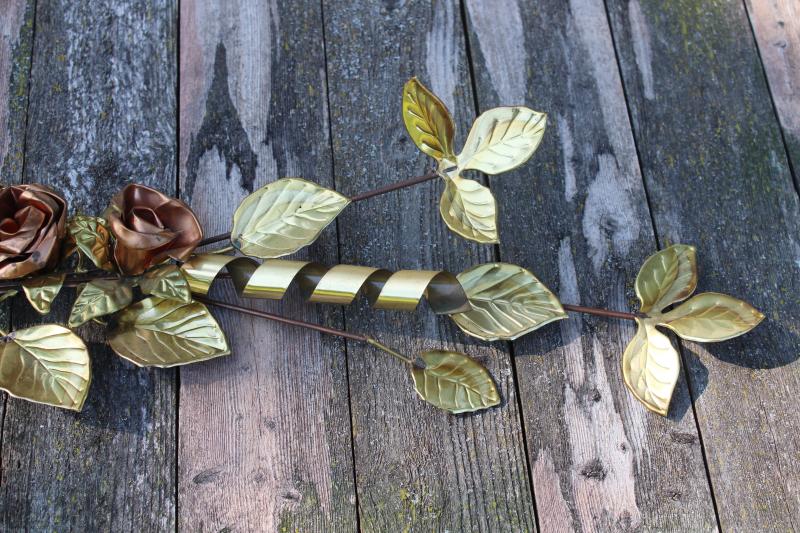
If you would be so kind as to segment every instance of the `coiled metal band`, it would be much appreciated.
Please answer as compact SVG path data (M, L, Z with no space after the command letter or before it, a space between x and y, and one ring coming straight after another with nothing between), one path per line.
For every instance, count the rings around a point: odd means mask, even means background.
M267 260L260 264L251 258L214 254L200 254L192 257L183 264L182 268L193 293L205 295L224 267L228 272L237 291L241 296L253 298L281 299L292 284L296 282L304 298L312 302L329 303L345 305L351 303L360 292L364 292L373 308L414 311L422 298L426 298L432 310L438 314L450 314L472 310L466 295L455 275L445 271L405 270L394 272L377 268L347 265L338 265L330 268L311 262L274 259Z

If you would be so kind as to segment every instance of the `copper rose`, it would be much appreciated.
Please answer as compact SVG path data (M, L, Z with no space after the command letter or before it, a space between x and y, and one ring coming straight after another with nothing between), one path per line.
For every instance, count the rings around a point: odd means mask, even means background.
M130 184L114 196L105 214L116 241L114 252L114 258L121 272L130 275L137 275L169 258L177 260L186 260L202 238L202 230L192 210L184 202L169 197L151 188L136 184Z
M59 259L60 243L66 232L66 201L46 186L32 184L11 186L0 189L0 279L10 279L19 278L38 271L54 267Z

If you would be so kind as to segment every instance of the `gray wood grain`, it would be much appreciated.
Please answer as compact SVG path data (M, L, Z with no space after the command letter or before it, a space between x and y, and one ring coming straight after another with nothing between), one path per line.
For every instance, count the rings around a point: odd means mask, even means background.
M800 5L794 0L746 0L745 2L751 26L760 52L760 56L767 78L771 94L779 120L782 126L790 161L797 180L800 167Z
M181 369L179 433L179 527L187 531L351 531L357 528L345 346L338 339L228 312L214 311L231 341L232 354L226 358ZM238 202L253 190L280 177L301 176L329 187L333 185L326 96L322 20L319 2L283 3L225 2L186 0L181 5L180 114L180 172L183 197L192 204L208 236L228 231ZM294 292L282 302L247 301L243 303L317 323L342 327L340 308L309 305ZM301 256L332 265L338 262L336 230L332 226ZM236 301L231 286L213 292L216 297Z
M794 530L800 522L800 472L796 467L800 452L800 420L796 415L796 399L800 391L799 334L800 300L795 289L800 283L800 209L767 86L743 4L737 1L679 2L609 1L612 26L656 229L661 242L683 242L697 245L700 276L698 291L716 290L747 300L767 314L765 322L748 335L719 344L687 344L685 351L692 391L722 528L730 531Z
M176 3L168 0L155 2L40 2L36 10L35 41L30 88L30 109L26 138L24 182L46 183L64 194L72 212L97 213L103 209L114 192L132 180L175 193L175 163ZM98 531L167 530L175 527L175 380L173 371L140 370L114 356L104 343L105 334L100 327L83 327L79 332L91 349L93 380L84 411L78 414L13 399L8 401L3 433L1 502L3 531ZM17 328L44 321L34 316L23 301L14 306L13 324ZM48 320L64 322L73 291L65 291Z
M418 400L406 368L400 363L365 346L347 343L360 525L363 531L534 531L535 521L511 362L504 344L483 344L469 340L446 317L436 317L424 306L415 314L371 310L363 303L345 309L347 329L368 332L410 354L433 348L459 349L485 362L497 380L503 399L502 407L471 416L451 416ZM474 109L458 2L413 2L329 3L324 8L331 122L337 190L350 195L423 173L433 163L412 144L401 119L402 85L414 74L439 94L455 115L460 143L465 137ZM455 272L494 258L492 247L470 244L449 232L437 212L442 183L435 181L352 205L339 218L341 262L397 269L449 269Z
M5 2L0 17L0 181L7 183L19 182L22 171L24 138L27 110L31 55L32 51L34 4L33 0L10 0Z
M566 302L629 311L634 301L633 282L641 264L656 246L604 5L601 0L531 2L504 0L501 5L469 0L466 11L478 104L482 111L495 106L522 103L548 113L548 126L541 146L531 161L516 171L489 179L501 207L501 259L530 268ZM708 531L717 526L695 422L684 378L678 383L668 419L649 413L626 389L620 372L621 355L635 331L632 323L574 314L569 319L546 327L513 343L540 527L545 531L654 531Z
M17 183L21 180L25 127L27 116L28 89L32 49L34 6L34 0L14 0L6 3L0 17L0 183L6 184ZM2 431L8 395L0 391L0 481L2 478ZM10 330L10 302L6 301L0 304L0 326L5 331Z

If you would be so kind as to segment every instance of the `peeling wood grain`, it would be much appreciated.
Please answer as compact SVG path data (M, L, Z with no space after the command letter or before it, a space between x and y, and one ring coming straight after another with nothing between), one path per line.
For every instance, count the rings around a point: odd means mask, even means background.
M35 41L30 88L30 111L27 125L24 181L45 183L66 194L72 212L99 213L118 189L133 180L175 193L175 88L177 68L175 54L176 4L171 1L120 3L111 1L82 4L67 1L40 2L36 10ZM104 343L105 334L99 327L82 327L81 336L88 342L93 361L93 382L84 411L79 414L13 399L9 399L3 433L1 506L3 530L61 530L84 531L167 530L175 527L175 383L173 371L138 369L114 356ZM19 328L42 320L19 301L14 309L14 326ZM57 300L51 320L64 321L67 315L67 298Z
M3 4L3 9L0 15L0 180L8 184L19 180L22 170L24 135L27 111L29 77L32 49L34 0L9 0Z
M502 344L488 345L467 340L451 323L422 308L416 314L377 311L362 305L345 308L346 324L352 330L371 332L408 353L436 347L461 349L487 363L501 390L503 407L472 416L450 416L416 399L407 370L396 361L360 345L348 343L348 356L360 523L363 531L532 531L536 528L510 359ZM458 144L463 142L474 114L459 5L447 6L448 2L411 1L374 3L325 3L325 23L336 183L338 190L349 195L422 173L431 163L409 140L401 118L401 92L404 81L414 75L439 91L456 116ZM448 232L437 211L442 183L432 182L355 204L340 216L340 261L391 268L445 268L456 271L494 258L490 247L470 244Z
M796 415L796 399L800 390L800 368L797 361L800 345L800 300L794 288L800 285L800 208L770 97L743 3L728 0L661 2L640 0L642 21L649 27L653 75L657 98L651 101L642 93L627 1L609 1L612 25L656 227L662 243L681 242L697 245L700 276L698 291L719 290L749 301L768 315L764 323L747 336L722 343L702 345L687 343L685 353L690 383L723 530L796 530L800 522L800 472L796 467L800 454L800 420Z
M503 55L490 26L475 21L491 20L492 5L469 0L466 11L480 110L503 104L508 92L519 91L525 104L551 114L546 135L534 158L518 171L489 179L503 209L500 222L503 233L500 249L501 259L529 267L566 302L626 310L634 303L633 282L641 264L656 246L604 5L600 0L521 2L502 11L520 18L506 17L502 25L524 28L526 39L523 55L507 63L486 59ZM715 530L716 520L700 447L673 442L663 436L678 427L683 434L698 435L685 381L679 381L669 420L651 414L626 391L620 371L620 358L635 329L630 324L593 317L573 315L569 319L547 327L513 343L540 526L546 531ZM522 71L519 87L511 89L503 85L518 75L509 69ZM507 36L519 33L504 29Z
M318 334L228 312L214 311L229 336L233 353L229 357L181 370L179 433L179 527L188 531L353 531L357 526L344 343ZM332 187L332 165L328 133L322 22L319 3L290 4L189 0L181 2L180 174L183 197L192 205L208 235L229 231L232 214L243 197L256 188L283 176L300 176ZM340 309L306 304L294 294L281 303L247 302L295 318L342 327ZM331 228L304 254L326 264L338 263L335 228ZM230 300L236 298L228 286L215 295Z
M790 159L795 170L795 179L800 179L797 174L800 170L800 6L796 0L745 0L748 16L760 51L760 55L766 74L771 94L785 137Z
M25 128L27 116L28 90L32 49L34 6L34 0L9 0L0 16L0 183L7 184L21 182ZM3 437L2 432L8 395L0 391L0 481L2 477L2 453ZM10 330L10 301L0 303L0 323L4 331Z

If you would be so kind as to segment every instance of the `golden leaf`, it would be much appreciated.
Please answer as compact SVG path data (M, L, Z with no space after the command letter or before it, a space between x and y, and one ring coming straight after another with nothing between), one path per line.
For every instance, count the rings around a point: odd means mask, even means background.
M671 329L682 338L700 342L714 342L727 340L743 334L751 330L764 319L764 315L748 303L724 294L709 292L696 295L676 308L663 315L659 320L660 324Z
M0 387L11 395L22 399L77 411L81 410L87 395L91 379L91 367L88 351L82 340L67 328L54 324L44 324L16 331L4 336L0 345Z
M496 221L497 216L495 200L490 190L474 180L464 179L458 176L445 178L446 186L440 201L440 212L443 219L451 230L465 238L481 243L499 243Z
M130 306L119 314L117 326L109 337L109 344L115 353L139 366L169 367L198 362L229 354L230 350L224 333L217 322L203 304L194 301L186 303L155 297L149 297Z
M546 124L546 115L521 106L492 108L479 116L474 123L462 151L457 157L458 171L472 169L491 174L498 174L520 166L531 157L539 145L543 136Z
M334 191L305 180L297 178L285 178L264 186L245 198L234 213L233 226L231 237L232 244L244 254L261 258L274 258L290 254L314 242L325 227L350 203L349 199Z
M669 338L657 330L653 319L636 319L638 327L635 337L631 340L624 352L622 366L625 384L635 397L649 409L663 416L667 414L673 391L677 382L680 370L680 359Z
M406 128L413 141L422 152L440 161L444 159L455 160L452 148L455 128L452 117L443 102L438 98L416 78L412 78L404 85L402 112Z
M83 215L76 215L70 219L67 227L69 243L92 261L96 267L107 270L113 270L113 264L111 260L110 241L110 233L103 218Z
M164 298L180 301L186 303L191 302L191 292L189 284L181 269L177 265L168 264L150 270L144 273L139 279L139 285L143 293Z
M57 296L62 288L65 277L64 273L50 274L40 276L23 281L22 286L27 299L33 308L40 314L44 315L50 312L52 302Z
M458 275L473 310L452 315L453 320L467 334L487 341L515 339L553 321L567 317L557 297L529 271L519 266L503 263L490 263L474 267Z
M80 291L73 305L68 323L71 328L77 327L94 318L113 313L125 307L131 303L133 297L132 288L126 280L120 279L99 279L87 283Z
M697 271L694 247L685 245L673 245L650 256L645 262L638 273L635 284L636 293L641 302L641 312L646 313L653 311L659 312L669 305L687 298L695 290L697 283Z
M420 358L425 362L425 369L411 365L411 371L416 391L423 400L437 407L453 413L473 412L500 404L500 397L495 384L490 374L480 363L461 353L448 351L435 350L421 353Z
M2 302L17 295L19 291L15 289L11 289L6 291L1 294L0 295L0 302Z

